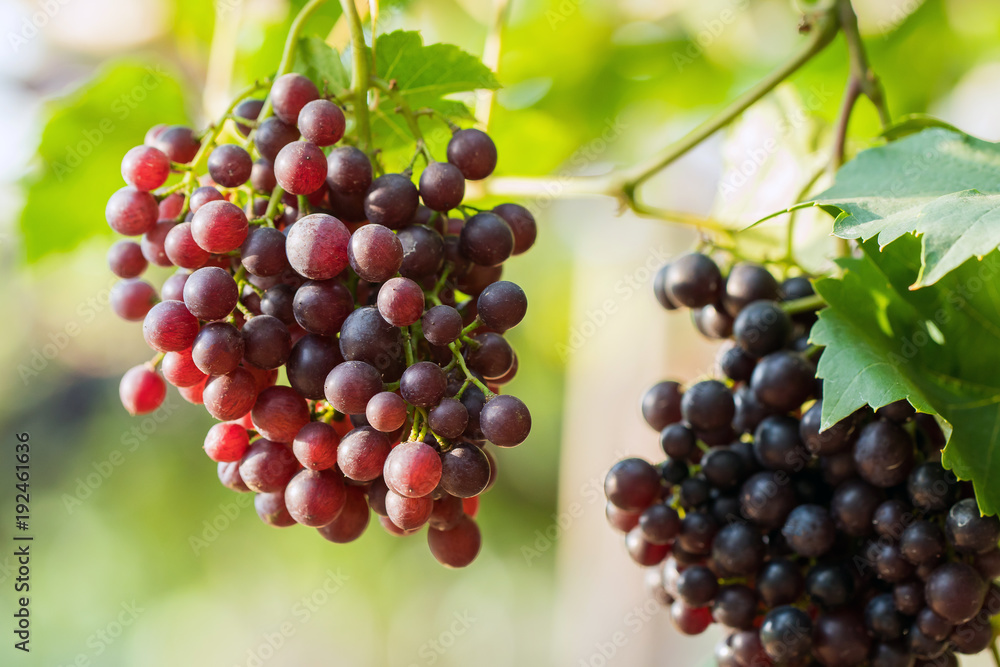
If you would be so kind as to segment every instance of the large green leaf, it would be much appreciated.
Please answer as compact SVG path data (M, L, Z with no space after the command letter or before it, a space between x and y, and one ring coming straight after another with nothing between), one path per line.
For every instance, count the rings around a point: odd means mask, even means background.
M810 203L841 211L834 225L834 234L845 239L876 239L883 247L909 232L922 237L921 266L913 282L913 288L933 284L971 258L983 256L1000 246L1000 216L995 213L1000 197L1000 145L983 141L948 129L934 128L862 152L838 172L834 185Z
M305 75L322 87L324 82L328 85L331 92L340 95L351 87L350 75L345 68L338 52L318 37L304 37L299 40L294 63L293 71Z
M181 123L187 121L181 85L163 66L120 62L109 67L83 88L51 104L38 151L39 165L25 180L27 201L19 219L26 259L33 262L50 253L69 251L93 236L113 234L106 223L104 211L108 196L124 185L120 172L120 160L129 149L142 143L145 130L157 123Z
M465 104L446 97L459 93L467 93L483 89L498 89L499 85L492 71L477 58L454 45L441 43L424 45L419 32L399 30L379 36L375 43L375 75L392 84L409 107L413 110L432 108L450 118L472 118ZM405 119L396 112L396 102L384 95L374 114L372 128L376 144L386 148L414 143ZM444 127L438 120L421 118L421 127L440 131ZM432 151L439 142L434 135L440 133L446 142L447 133L437 132L427 138Z
M917 240L906 235L880 251L874 242L864 244L863 257L840 260L844 276L817 281L816 289L828 302L810 336L813 342L826 347L819 362L818 375L824 379L823 424L828 427L866 404L876 408L906 398L918 411L938 415L950 437L942 461L962 479L972 480L983 512L1000 513L1000 486L990 483L1000 475L1000 380L994 363L990 363L1000 345L1000 253L992 252L983 261L969 260L932 285L917 291L909 290L919 271Z

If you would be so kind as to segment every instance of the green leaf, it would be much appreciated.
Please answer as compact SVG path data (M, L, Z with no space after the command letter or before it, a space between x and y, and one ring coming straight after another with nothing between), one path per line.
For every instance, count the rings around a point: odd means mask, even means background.
M867 404L875 408L906 398L918 411L938 415L949 438L942 462L962 479L972 480L982 511L993 514L1000 512L1000 487L993 482L1000 474L1000 379L993 364L985 363L983 355L1000 347L1000 253L994 252L980 262L969 260L934 284L916 292L909 289L920 268L916 259L918 241L907 235L880 251L875 243L863 244L863 257L840 260L844 276L817 281L816 290L828 303L811 331L811 342L825 347L818 366L818 376L824 379L823 426L830 426Z
M954 132L961 132L958 128L940 119L924 114L909 114L900 118L882 132L880 136L889 141L895 141L929 128L942 128Z
M1000 245L1000 217L993 214L1000 194L1000 145L984 141L950 130L935 127L862 152L839 171L834 185L813 200L812 204L840 211L834 226L834 234L845 239L876 239L884 247L903 235L912 233L922 238L921 265L912 285L914 289L933 284L971 258L985 255Z
M304 75L320 85L325 81L332 92L339 95L348 90L351 85L349 73L344 66L339 53L321 39L316 37L304 37L299 40L293 67L293 71Z
M452 119L472 119L467 107L463 102L445 97L485 89L495 90L500 87L492 71L476 57L451 44L438 44L424 45L419 32L399 30L379 36L375 43L375 72L377 77L393 85L413 112L425 108L433 109ZM379 106L374 113L372 129L376 144L389 149L414 142L404 118L396 111L396 102L383 95ZM439 130L444 127L439 120L422 118L420 126ZM442 137L426 137L433 151L436 144L447 140L448 133L436 132Z
M133 62L118 62L101 71L94 80L75 92L50 104L38 151L38 168L24 179L26 202L19 221L26 258L31 263L51 253L70 251L92 237L111 235L104 213L107 197L124 185L120 173L121 159L129 149L142 143L146 129L158 123L183 123L187 121L182 88L175 77L159 64L149 65Z

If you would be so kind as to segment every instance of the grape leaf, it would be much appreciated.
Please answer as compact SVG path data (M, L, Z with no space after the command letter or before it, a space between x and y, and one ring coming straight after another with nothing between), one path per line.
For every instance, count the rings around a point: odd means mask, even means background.
M840 169L833 186L808 203L840 211L834 226L834 234L842 238L867 240L876 237L882 248L905 234L913 233L922 238L921 267L912 285L913 289L933 284L971 258L985 255L1000 245L1000 216L993 213L1000 199L1000 146L943 128L933 128L860 153Z
M1000 475L1000 382L993 363L984 363L983 355L1000 346L1000 255L994 251L981 261L970 259L932 285L915 292L909 288L919 272L917 240L907 234L880 251L875 242L864 243L862 257L840 260L843 276L816 281L816 290L827 302L811 332L811 342L825 346L816 374L824 380L823 426L827 427L867 404L875 408L905 398L919 411L938 416L949 439L942 460L959 478L972 480L983 512L994 514L1000 512L1000 487L990 483Z
M51 253L69 251L92 237L113 234L103 215L107 198L124 184L120 174L121 157L131 148L142 143L146 130L157 123L181 123L187 121L182 88L175 76L160 65L146 65L134 62L120 62L106 68L84 87L50 104L38 151L39 164L24 180L26 199L19 223L26 260L33 262Z
M339 95L351 87L350 76L345 67L337 50L325 43L322 39L315 37L304 37L299 40L293 67L293 71L305 75L322 87L323 82L327 83L331 92Z
M465 103L445 96L485 89L498 89L499 85L492 71L476 57L451 44L424 44L418 32L400 30L379 36L375 43L375 75L394 86L402 99L411 110L430 108L451 119L472 119ZM397 102L384 94L373 114L372 132L376 143L385 149L414 144L414 140L405 120L397 111ZM446 142L450 134L439 120L422 117L418 120L432 151Z

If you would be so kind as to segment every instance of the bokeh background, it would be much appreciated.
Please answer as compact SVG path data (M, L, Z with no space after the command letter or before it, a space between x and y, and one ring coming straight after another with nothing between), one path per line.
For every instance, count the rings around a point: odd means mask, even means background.
M500 483L482 499L483 552L471 569L443 570L428 553L422 535L398 540L374 527L354 545L332 546L304 527L277 531L260 523L247 499L223 489L200 446L211 419L172 390L163 409L146 418L128 418L116 396L122 371L148 357L138 325L117 321L108 306L106 198L120 186L119 159L155 122L203 124L225 106L230 92L274 70L289 22L302 0L3 0L0 10L0 419L3 440L0 539L9 546L13 526L13 434L28 430L32 448L32 652L15 652L8 629L0 652L2 665L212 666L631 665L707 665L715 635L682 640L643 591L641 570L627 558L621 538L604 525L602 483L606 468L627 453L656 457L656 436L642 422L636 403L645 387L666 376L692 379L711 371L712 347L697 340L686 315L669 316L656 305L649 287L656 267L697 240L694 232L624 213L608 197L526 197L540 222L540 240L532 251L509 262L506 276L527 288L530 314L511 335L522 369L509 389L531 406L535 428L525 445L502 453ZM545 176L554 193L574 175L601 173L651 154L753 83L797 47L797 14L790 0L513 0L502 36L499 94L490 129L500 149L499 176ZM736 124L648 183L644 194L652 204L714 216L738 227L789 204L828 151L829 130L846 78L846 49L841 39ZM929 111L982 138L1000 140L1000 5L992 0L855 0L864 35L895 114ZM480 54L497 7L488 0L416 0L383 4L379 29L421 29L427 42L448 41ZM802 216L797 240L812 267L824 264L829 218ZM0 615L11 625L14 567L11 548L0 548ZM878 132L875 116L862 100L852 125L852 151ZM347 30L322 12L306 31L343 46Z

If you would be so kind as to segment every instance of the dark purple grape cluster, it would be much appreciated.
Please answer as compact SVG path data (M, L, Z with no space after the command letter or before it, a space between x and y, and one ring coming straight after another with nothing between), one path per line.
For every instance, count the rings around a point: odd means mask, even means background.
M800 665L898 667L958 665L956 654L975 654L987 648L993 637L991 617L1000 612L1000 588L993 582L1000 574L1000 520L981 515L969 484L960 483L939 464L944 435L935 420L899 400L875 411L864 409L821 431L822 401L831 399L815 376L815 361L823 351L807 345L808 330L816 317L812 286L803 276L779 283L763 266L738 262L725 277L711 257L695 253L680 257L659 271L654 285L657 298L667 310L690 307L696 327L709 338L725 340L717 356L717 377L688 385L666 380L651 387L642 398L642 416L659 434L665 461L654 464L635 457L616 463L605 480L607 521L624 536L631 559L646 568L646 588L666 607L680 632L697 635L716 622L727 632L714 653L720 667L796 666Z
M475 520L479 496L496 481L496 461L486 444L512 448L527 439L532 419L523 401L497 392L517 374L517 355L502 335L523 319L528 303L520 286L500 279L504 261L531 248L537 234L534 218L526 208L512 202L484 211L463 204L466 180L486 178L496 166L496 148L488 135L474 128L453 131L445 162L427 161L416 185L409 170L387 174L374 156L345 140L346 114L308 78L290 73L275 80L267 100L245 99L232 106L232 142L220 143L217 130L199 137L190 128L157 126L122 161L125 186L109 199L106 220L117 233L140 239L117 241L107 255L111 270L122 279L111 291L112 309L125 320L142 321L145 340L159 355L125 373L120 386L121 401L131 414L149 413L163 402L168 382L218 420L203 445L227 488L254 493L260 519L276 527L305 524L332 542L351 542L366 530L372 509L387 532L409 535L428 525L429 550L445 566L466 567L479 553L481 538ZM157 290L141 276L149 265L178 268Z

